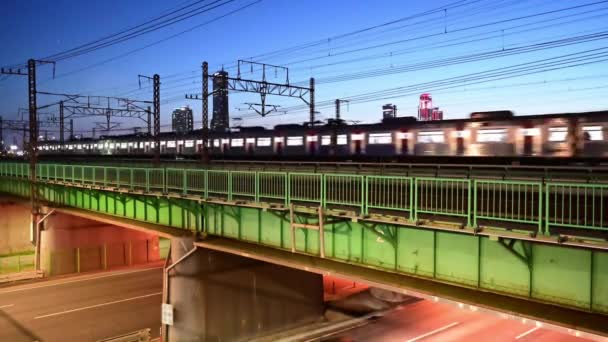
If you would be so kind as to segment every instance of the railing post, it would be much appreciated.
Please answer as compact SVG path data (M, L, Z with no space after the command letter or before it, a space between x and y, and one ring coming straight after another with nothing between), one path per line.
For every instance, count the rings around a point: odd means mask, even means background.
M414 198L412 203L412 207L413 219L417 224L418 218L417 214L418 196L418 180L416 177L412 177L413 190L414 194Z
M150 169L148 168L144 169L147 171L145 172L146 178L146 188L145 188L147 193L150 192Z
M545 225L545 234L550 235L549 221L550 209L550 196L549 198L550 190L550 183L544 183L545 191L545 213L544 217ZM542 217L540 208L540 203L539 205L539 217L538 234L542 234L542 219L539 219ZM539 186L539 202L541 202L540 197L543 191L543 182ZM562 201L564 200L562 197Z
M364 188L364 196L365 194L364 202L363 215L368 215L369 213L369 177L365 176L363 176Z
M290 198L290 175L288 172L284 172L285 192L285 206L287 207L291 203Z
M71 167L72 172L71 170L71 172L72 178L71 176L72 180L71 178L72 183L75 183L75 167L73 164Z
M208 172L209 172L206 168L204 171L204 198L207 199L209 195L209 191L208 190L209 186L208 177Z
M471 186L472 186L471 179L467 179L467 186L468 190L467 197L467 227L471 227L471 217L472 213L471 212L471 204L472 200L471 195L472 191Z
M326 208L326 190L325 192L326 187L326 183L327 179L326 174L322 173L320 179L321 177L320 200L320 204L322 208Z
M231 201L233 197L232 190L232 171L228 171L228 200Z
M134 172L133 168L128 169L130 170L130 190L133 191L134 189Z
M257 203L259 203L260 194L259 193L259 186L260 188L259 179L259 173L258 171L254 171L255 173L255 197L254 201Z
M187 193L187 178L186 169L183 169L182 176L182 184L183 188L182 191L183 195L186 195Z
M477 180L473 180L473 213L472 211L473 219L473 227L476 228L477 228L477 192L478 194L477 187Z

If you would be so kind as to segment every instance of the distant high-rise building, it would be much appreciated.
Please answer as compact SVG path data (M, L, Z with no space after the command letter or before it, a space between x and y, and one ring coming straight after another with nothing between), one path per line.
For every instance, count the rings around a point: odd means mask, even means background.
M215 73L213 80L213 113L211 121L211 130L224 131L229 129L229 112L228 89L228 73L222 70Z
M383 119L389 119L396 118L397 114L397 106L392 104L386 104L382 106L383 114Z
M178 108L173 111L172 116L172 131L179 133L185 133L193 131L193 113L192 109L187 106L186 107Z

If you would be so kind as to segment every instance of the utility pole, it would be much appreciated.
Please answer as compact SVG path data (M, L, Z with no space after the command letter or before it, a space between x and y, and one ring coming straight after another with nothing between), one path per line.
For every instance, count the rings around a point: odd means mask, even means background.
M92 129L92 138L95 139L96 135L96 129L94 126Z
M312 127L314 126L315 118L315 99L314 95L315 91L314 92L315 83L315 79L311 77L310 79L309 92L310 97L309 101L310 119L310 126Z
M209 160L208 142L209 138L208 107L208 98L209 94L208 87L208 64L206 61L202 63L202 141L201 156L201 160L203 164L207 164Z
M160 76L156 73L153 77L153 96L154 118L154 165L159 167L160 163Z
M73 119L70 119L69 134L69 140L74 140L74 136L73 123Z
M63 152L64 138L64 130L65 132L64 123L64 102L62 101L60 101L59 105L60 125L60 141L61 149Z
M4 151L4 147L3 132L3 119L1 115L0 118L0 153Z
M148 135L151 135L152 132L151 127L152 124L151 119L151 109L149 105L147 108L147 127Z

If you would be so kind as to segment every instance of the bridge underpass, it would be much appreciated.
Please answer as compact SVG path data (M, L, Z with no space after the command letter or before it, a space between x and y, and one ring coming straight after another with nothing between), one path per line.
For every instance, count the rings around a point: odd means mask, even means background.
M608 261L604 244L599 238L606 224L605 185L554 181L480 180L412 178L380 178L352 175L296 174L273 174L268 178L261 172L223 172L125 168L126 180L120 176L121 168L93 168L89 171L72 169L69 176L41 172L38 185L41 196L49 205L81 208L132 220L134 225L145 222L218 237L199 241L199 246L252 257L265 253L279 253L272 260L306 257L308 261L298 263L297 268L321 273L332 272L382 287L507 311L514 315L547 321L576 330L606 334L602 322L605 318L608 296L606 277L600 270L605 269ZM29 185L24 176L11 174L12 183L5 182L1 191L28 196ZM486 196L490 193L507 200L493 210L483 209L475 196ZM510 230L473 223L485 220L498 221L523 225ZM391 198L411 199L400 203L377 195L391 189L402 193ZM460 192L449 201L425 202L425 195L444 196ZM569 209L560 222L556 220L556 209L563 205ZM264 184L280 184L272 194ZM576 232L568 237L559 233L562 228ZM340 189L352 189L357 188L344 198ZM436 291L443 286L452 289L444 293ZM243 175L251 178L252 182L242 181ZM155 172L161 174L160 182L154 177ZM450 292L465 291L459 297ZM426 289L419 281L429 282ZM346 271L338 271L345 267L354 267ZM383 186L375 192L368 189ZM379 278L370 278L377 271ZM117 177L107 176L115 171ZM202 182L196 183L198 173ZM303 189L314 189L306 194Z

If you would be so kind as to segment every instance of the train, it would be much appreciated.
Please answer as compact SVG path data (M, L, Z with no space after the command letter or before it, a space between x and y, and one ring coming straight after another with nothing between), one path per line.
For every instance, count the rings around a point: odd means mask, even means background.
M560 163L566 160L593 161L598 164L608 162L608 111L522 115L517 116L510 110L485 112L473 112L468 118L422 121L412 117L384 118L381 122L370 124L348 124L341 120L331 119L326 123L316 125L300 124L282 124L270 129L262 127L238 127L225 131L212 131L209 136L208 151L211 158L220 159L293 160L354 160L404 161L421 160L436 162L450 160L474 162L480 158L490 158L521 162L527 160L552 160ZM55 141L44 141L39 144L40 156L97 156L135 158L150 157L154 154L154 138L148 134L102 136L98 138L75 139L62 143ZM200 157L202 148L201 130L195 130L187 133L161 132L160 137L160 151L163 158L193 159Z

